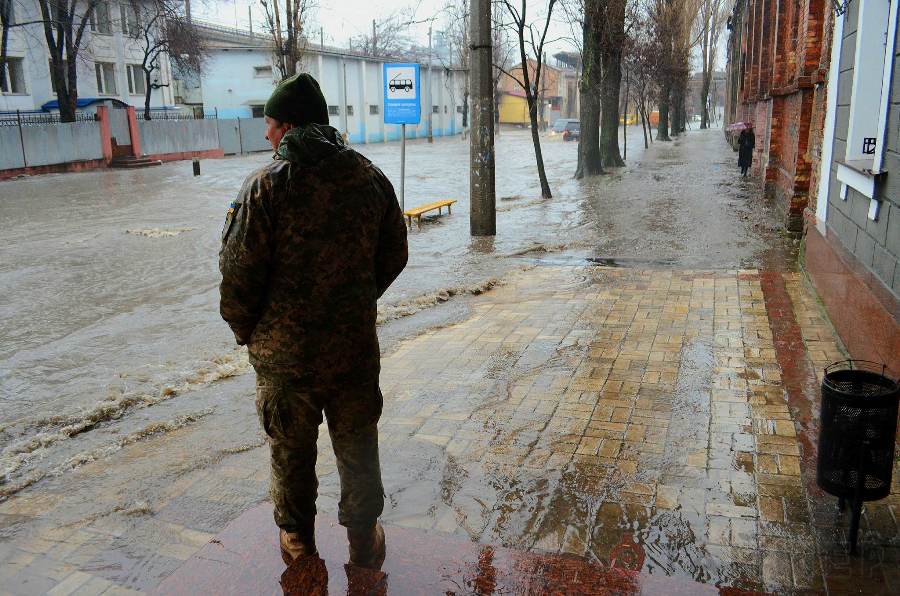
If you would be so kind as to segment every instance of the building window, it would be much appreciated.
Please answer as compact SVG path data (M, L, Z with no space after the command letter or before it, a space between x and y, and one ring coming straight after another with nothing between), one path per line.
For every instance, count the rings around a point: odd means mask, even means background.
M855 44L854 62L850 71L847 64L840 63L841 73L838 77L838 89L842 84L840 77L851 76L852 82L848 119L846 150L843 160L837 162L837 179L843 184L841 197L846 197L847 187L851 187L870 200L869 219L877 220L880 203L876 193L876 176L882 173L884 157L884 146L887 137L890 91L898 5L896 0L890 3L883 0L859 0L855 36L842 38L833 51L842 56L841 45L848 40ZM850 22L846 15L843 22Z
M146 91L145 78L145 74L142 67L140 65L130 64L127 67L129 93L133 95L145 95Z
M432 109L432 113L435 114L439 114L440 112L440 107L436 105L434 105Z
M463 112L463 106L456 106L456 111L458 114L462 114Z
M115 76L115 64L111 63L95 62L95 70L98 93L106 95L113 95L117 94L117 90Z
M27 94L26 89L24 71L24 63L23 58L17 57L8 57L0 76L0 92L12 94Z
M858 24L856 36L856 48L851 95L846 157L847 161L864 160L868 162L873 160L873 154L881 149L883 139L879 138L880 112L885 60L885 42L889 17L889 3L883 0L862 0L859 5Z
M259 78L273 78L273 66L254 66L254 77Z
M380 106L376 104L369 106L369 114L372 115L378 115L380 112Z
M112 34L109 5L106 1L96 4L91 14L89 22L91 31L95 33L104 34Z
M136 38L140 37L141 31L139 16L134 5L127 3L122 3L120 6L120 16L123 33L129 37Z
M444 114L447 114L448 112L448 108L445 104L444 109Z
M264 118L264 105L251 105L251 116L254 118Z
M340 115L340 110L338 105L329 105L328 108L328 112L330 116L336 116Z
M354 114L353 106L351 105L347 105L346 108L347 111L346 112L347 116L353 116Z

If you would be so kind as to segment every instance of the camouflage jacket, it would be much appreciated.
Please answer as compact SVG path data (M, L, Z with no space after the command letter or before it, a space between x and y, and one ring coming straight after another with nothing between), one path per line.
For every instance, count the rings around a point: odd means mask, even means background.
M222 281L220 287L220 313L233 331L238 344L248 346L251 362L259 373L290 374L318 385L377 382L381 363L376 328L376 302L407 264L406 226L391 184L382 172L368 160L345 145L334 127L314 125L290 130L281 141L272 163L250 174L227 213L219 259Z

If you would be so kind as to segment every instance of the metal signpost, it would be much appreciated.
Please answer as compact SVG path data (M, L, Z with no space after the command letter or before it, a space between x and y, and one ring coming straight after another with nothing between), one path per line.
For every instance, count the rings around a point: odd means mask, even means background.
M418 64L404 63L385 63L383 67L384 93L384 123L389 124L401 124L401 157L400 202L401 211L405 211L405 154L406 124L418 125L421 117L420 96L420 70Z

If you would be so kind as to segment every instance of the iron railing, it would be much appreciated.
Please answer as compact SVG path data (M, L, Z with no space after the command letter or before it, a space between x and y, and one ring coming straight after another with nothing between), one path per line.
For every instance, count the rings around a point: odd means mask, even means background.
M217 113L204 113L199 110L160 110L150 109L150 120L192 120L217 119ZM138 119L144 119L144 109L136 109L136 114Z
M0 113L0 126L7 126L9 127L63 123L59 113L41 112L24 112L18 111L14 113L10 112ZM88 112L76 112L74 122L92 122L96 121L96 117L94 113Z

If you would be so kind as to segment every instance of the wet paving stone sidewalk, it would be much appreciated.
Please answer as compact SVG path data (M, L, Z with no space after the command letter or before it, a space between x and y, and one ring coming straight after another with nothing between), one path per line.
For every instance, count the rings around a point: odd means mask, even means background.
M403 573L434 578L435 593L506 593L496 586L542 594L533 577L557 578L559 593L579 593L561 564L568 556L585 566L579 578L593 577L611 593L696 593L717 587L721 593L892 593L900 574L897 473L890 498L866 505L857 558L845 554L846 519L837 515L836 500L815 489L814 472L818 384L823 366L845 356L801 274L743 270L682 270L594 267L538 266L510 277L506 284L475 300L467 320L408 339L383 360L382 383L385 400L381 429L382 464L387 495L384 522L399 541L385 566L390 594L423 593ZM248 485L261 493L266 485L267 450L257 447L172 487L153 519L185 538L157 554L173 561L130 587L181 586L185 593L202 593L209 576L209 550L218 544L214 525L205 527L198 509L239 509L217 499L208 479ZM278 589L279 574L259 576L259 568L281 570L267 511L241 515L219 538L241 530L253 536L234 547L246 550L229 562L235 593L269 593ZM332 521L340 491L326 432L320 438L320 531L333 593L344 593L343 540ZM79 570L77 555L46 584L51 593L128 593L111 569ZM32 593L14 575L23 568L36 577L61 545L48 539L18 546L18 560L5 552L0 593ZM487 592L469 581L487 545L500 550L494 576L506 579ZM3 516L50 513L65 501L59 494L43 512L34 495L0 504ZM535 557L526 566L502 561L526 551ZM409 541L421 540L429 555L417 561Z

